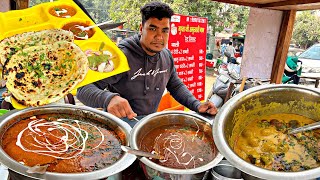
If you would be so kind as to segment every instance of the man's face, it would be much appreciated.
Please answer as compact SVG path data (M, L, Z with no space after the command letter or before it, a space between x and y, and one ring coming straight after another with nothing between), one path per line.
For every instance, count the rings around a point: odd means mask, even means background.
M140 42L142 47L145 51L147 54L152 56L159 52L164 48L165 48L168 42L169 32L170 28L170 19L168 18L162 18L162 20L160 20L156 18L149 18L145 23L145 24L140 27L141 37Z

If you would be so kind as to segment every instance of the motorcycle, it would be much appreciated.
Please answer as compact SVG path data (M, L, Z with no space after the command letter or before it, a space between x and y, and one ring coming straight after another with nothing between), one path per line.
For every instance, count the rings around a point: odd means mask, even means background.
M211 102L218 108L220 107L232 97L239 93L243 90L269 82L269 80L264 80L251 78L245 79L245 81L243 87L241 87L242 81L243 80L240 75L240 64L236 64L229 62L230 63L225 63L221 64L218 68L218 76L207 98L207 100Z
M231 63L222 63L218 68L218 74L219 74L208 96L208 101L210 101L214 103L217 108L221 107L225 100L231 83L236 84L240 79L240 65Z
M242 78L240 76L240 66L241 60L235 59L230 56L226 51L224 55L228 58L228 59L218 66L218 70L217 72L218 76L207 98L207 100L213 103L217 108L221 107L224 103L234 96L242 91L252 87L264 84L269 83L270 79L259 79L249 78L242 82ZM300 79L301 72L302 66L302 62L298 60L298 58L289 56L286 61L284 75L282 81L283 84L290 83L298 84ZM243 82L243 87L240 86ZM244 88L241 91L240 88Z

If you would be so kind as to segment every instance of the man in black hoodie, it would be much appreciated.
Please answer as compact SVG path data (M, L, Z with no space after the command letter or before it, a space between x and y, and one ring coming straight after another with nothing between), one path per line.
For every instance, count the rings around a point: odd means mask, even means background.
M138 115L147 115L156 112L160 101L165 89L166 88L177 101L191 110L202 113L216 114L217 110L213 104L209 102L202 103L196 99L183 83L177 74L174 65L174 60L169 50L165 48L168 42L170 27L170 19L174 12L168 5L160 2L151 2L141 8L142 22L140 26L140 34L123 40L118 46L123 51L127 58L130 67L129 71L101 80L78 89L77 98L86 105L98 108L104 108L109 112L120 118L125 117L131 119Z

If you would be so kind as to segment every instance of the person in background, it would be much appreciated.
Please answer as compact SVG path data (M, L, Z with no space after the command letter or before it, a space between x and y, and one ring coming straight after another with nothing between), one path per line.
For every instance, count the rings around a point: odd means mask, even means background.
M302 62L298 60L298 57L292 56L288 56L286 61L284 73L282 79L282 83L285 84L299 84L300 78L302 71Z
M217 52L221 52L221 43L222 42L218 41L216 43L216 49L219 51Z
M226 52L230 53L230 56L234 58L235 56L236 51L234 47L233 48L233 43L230 41L228 46L226 48Z
M213 115L217 113L216 107L210 102L206 102L202 103L194 97L192 93L186 87L178 76L174 65L174 61L172 55L169 50L164 47L167 47L170 28L170 21L171 17L174 13L172 9L166 4L159 2L152 2L147 4L140 9L142 20L140 27L140 33L129 38L122 40L118 46L126 56L130 67L129 71L113 76L85 86L78 89L77 97L83 104L97 108L105 108L107 112L111 113L120 118L126 117L131 119L138 115L147 115L156 112L160 101L166 88L177 101L191 110L201 113L207 113Z
M243 55L244 46L242 42L239 47L240 56L242 57Z
M221 56L224 57L224 54L226 50L227 46L225 43L222 43L221 48Z

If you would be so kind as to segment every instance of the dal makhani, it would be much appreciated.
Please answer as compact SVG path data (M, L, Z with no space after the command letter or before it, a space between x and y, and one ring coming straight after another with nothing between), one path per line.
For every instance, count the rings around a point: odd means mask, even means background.
M266 169L278 171L293 172L306 170L318 167L320 166L320 130L307 131L291 135L287 135L287 130L313 123L316 122L315 121L300 115L290 114L276 114L268 116L264 116L249 123L236 139L234 150L236 154L245 160L253 164Z
M66 24L61 28L64 30L65 30L69 31L73 33L75 41L76 40L87 40L87 39L92 37L94 34L95 33L93 29L86 30L84 31L79 28L79 26L83 26L84 28L90 26L90 22L88 21L86 22L71 22Z
M78 120L58 117L53 114L51 115L41 115L35 116L19 121L8 129L2 138L2 147L7 154L21 164L32 167L37 166L48 166L46 171L63 173L88 172L101 169L114 163L123 155L120 147L123 142L122 135L116 133L107 126L97 122Z
M217 154L212 136L209 135L199 130L199 127L195 128L183 125L164 125L166 126L161 126L154 129L145 135L142 139L139 145L140 149L149 152L157 154L166 157L162 160L153 160L158 164L167 167L181 169L189 169L199 167L206 164L210 162L215 158Z
M73 7L65 5L58 5L60 6L55 6L49 9L49 13L54 16L61 18L69 18L75 15L76 14L76 10Z

